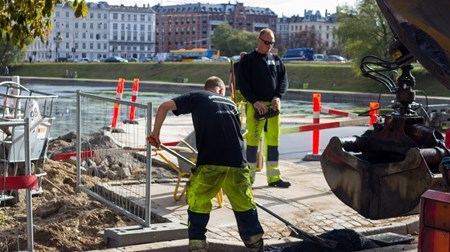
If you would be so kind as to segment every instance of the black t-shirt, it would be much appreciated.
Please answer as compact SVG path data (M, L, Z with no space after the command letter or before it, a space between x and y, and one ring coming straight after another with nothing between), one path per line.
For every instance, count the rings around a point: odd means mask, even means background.
M237 167L243 167L247 165L244 149L244 142L242 134L240 132L240 124L239 111L235 103L229 99L211 91L204 90L200 91L195 91L173 98L178 110L172 111L176 115L192 113L192 117L196 138L196 144L198 151L197 166L204 165L217 165Z
M261 54L256 51L254 51L244 56L239 62L239 71L238 78L239 88L243 96L251 103L258 101L272 101L273 97L277 96L277 97L282 98L287 91L289 83L288 82L287 72L283 63L279 58L280 57L270 54Z

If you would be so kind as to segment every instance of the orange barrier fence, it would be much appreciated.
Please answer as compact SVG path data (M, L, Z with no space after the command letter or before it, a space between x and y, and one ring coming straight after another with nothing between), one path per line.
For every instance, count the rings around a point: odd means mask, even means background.
M139 79L137 78L135 78L133 83L132 90L132 96L131 100L132 102L136 102L137 100L139 85ZM135 112L136 108L135 106L131 106L130 109L129 116L128 120L125 120L124 123L138 124L137 123L139 122L135 120Z
M378 110L379 104L375 102L370 103L370 116L360 117L358 114L335 109L324 106L321 106L320 101L321 95L316 93L317 94L313 94L313 123L311 124L285 128L280 128L280 134L286 134L297 133L301 132L312 131L312 155L319 155L320 139L320 130L327 129L351 126L366 125L371 125L377 121ZM328 122L324 123L320 123L320 114L322 113L330 114L345 117L349 117L350 119L343 121Z
M371 102L369 107L370 125L371 127L377 120L377 116L379 113L379 103L377 102Z
M321 108L320 101L321 95L316 93L317 94L313 94L313 124L319 124L320 122L320 114ZM313 130L312 154L315 155L319 154L320 133L320 129L313 129L312 132Z
M113 116L112 121L111 128L116 128L119 115L120 107L120 103L115 103L114 106ZM124 88L124 84L125 80L124 78L119 78L116 93L116 99L121 101Z

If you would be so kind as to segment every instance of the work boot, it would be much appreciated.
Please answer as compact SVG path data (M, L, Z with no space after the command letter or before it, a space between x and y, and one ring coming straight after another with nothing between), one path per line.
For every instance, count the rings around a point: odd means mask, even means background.
M206 240L189 240L189 244L188 248L189 252L208 252L208 242L207 244Z
M264 242L262 238L262 234L263 236L262 232L261 234L257 234L250 237L246 239L243 239L244 244L246 247L248 252L263 252L264 250Z
M275 182L272 182L268 184L271 187L276 187L285 188L289 188L291 185L291 183L282 179L279 180Z

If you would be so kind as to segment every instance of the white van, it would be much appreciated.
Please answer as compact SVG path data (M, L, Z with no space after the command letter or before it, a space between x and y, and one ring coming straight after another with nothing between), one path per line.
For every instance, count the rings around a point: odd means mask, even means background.
M314 54L313 56L313 60L316 61L323 61L325 60L325 56L322 54Z
M90 62L89 58L82 58L77 62L82 63L89 63Z

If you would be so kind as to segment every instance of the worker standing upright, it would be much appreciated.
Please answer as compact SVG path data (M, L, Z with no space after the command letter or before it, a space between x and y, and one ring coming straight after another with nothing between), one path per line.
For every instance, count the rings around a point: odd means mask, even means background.
M287 181L282 179L279 167L279 154L280 118L279 114L281 107L281 100L287 91L288 87L288 79L286 70L284 65L278 56L271 53L275 40L274 34L272 30L266 28L261 30L257 39L258 48L240 59L238 81L241 93L248 102L246 117L246 127L248 131L246 136L247 144L247 157L251 171L252 183L255 179L258 147L263 130L264 132L264 150L266 159L266 172L268 185L274 187L288 188L291 184Z

